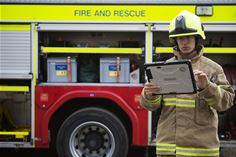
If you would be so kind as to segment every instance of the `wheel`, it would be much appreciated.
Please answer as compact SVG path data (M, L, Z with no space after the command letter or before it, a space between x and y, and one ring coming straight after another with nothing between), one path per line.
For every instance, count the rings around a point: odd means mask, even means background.
M126 157L128 150L129 143L127 133L125 128L119 119L115 115L108 111L104 109L94 108L87 108L75 112L65 120L59 130L56 143L57 151L59 157Z

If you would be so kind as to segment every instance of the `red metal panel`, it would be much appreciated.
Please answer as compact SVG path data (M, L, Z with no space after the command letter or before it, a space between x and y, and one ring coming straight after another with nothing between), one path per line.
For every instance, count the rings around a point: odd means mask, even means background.
M40 85L36 87L36 120L35 131L36 137L41 140L36 141L36 147L48 147L48 126L50 119L55 112L63 105L63 103L71 99L78 98L91 98L89 99L104 98L109 99L113 101L118 104L120 108L126 112L130 119L132 123L133 132L132 137L133 135L133 144L138 145L147 145L148 139L148 112L140 106L139 101L139 97L141 92L142 86L46 86Z

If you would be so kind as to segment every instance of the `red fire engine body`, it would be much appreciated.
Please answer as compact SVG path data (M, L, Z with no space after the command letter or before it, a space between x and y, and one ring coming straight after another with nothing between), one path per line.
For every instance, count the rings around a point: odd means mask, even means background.
M144 64L147 63L166 60L172 56L172 46L168 40L169 21L182 10L187 10L196 14L201 18L207 38L204 44L204 54L223 66L230 83L235 86L236 79L235 72L235 61L236 47L235 43L236 29L236 6L232 0L215 0L209 5L210 1L198 0L171 0L167 1L157 0L130 0L122 1L112 0L108 2L95 0L91 1L75 0L29 0L25 1L19 0L1 0L0 11L0 105L0 148L56 148L59 157L125 157L131 145L146 146L154 146L157 122L160 111L148 111L140 106L139 99L143 86L146 81L144 69ZM222 152L230 147L230 154L236 145L236 133L232 130L236 125L235 110L225 113L219 113L219 135L221 142Z

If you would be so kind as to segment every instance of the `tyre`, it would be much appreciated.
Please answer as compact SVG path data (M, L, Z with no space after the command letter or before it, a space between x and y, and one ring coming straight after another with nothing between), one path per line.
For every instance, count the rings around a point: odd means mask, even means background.
M115 115L108 111L104 109L96 108L88 108L77 111L68 117L63 123L59 130L56 143L57 151L59 157L126 157L128 150L129 145L128 138L126 130L124 126L121 122Z

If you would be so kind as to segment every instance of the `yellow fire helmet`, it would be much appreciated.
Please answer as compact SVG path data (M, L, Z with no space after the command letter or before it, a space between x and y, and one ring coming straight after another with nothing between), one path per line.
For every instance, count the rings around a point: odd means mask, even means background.
M172 20L169 27L169 39L171 43L174 43L174 40L172 40L176 37L185 36L195 35L199 35L203 40L205 40L205 36L202 24L201 23L200 18L194 14L193 14L186 10L183 10L174 18Z

